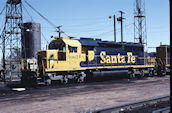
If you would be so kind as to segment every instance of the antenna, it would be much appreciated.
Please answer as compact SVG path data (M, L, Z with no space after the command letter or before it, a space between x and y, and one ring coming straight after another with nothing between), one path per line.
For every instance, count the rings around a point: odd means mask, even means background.
M145 44L146 47L147 45L147 38L146 27L146 23L145 8L145 0L135 0L134 5L134 42L141 43L141 44Z
M59 34L59 38L61 38L61 33L65 33L62 31L61 32L61 27L63 26L59 26L57 27L58 31L57 31Z

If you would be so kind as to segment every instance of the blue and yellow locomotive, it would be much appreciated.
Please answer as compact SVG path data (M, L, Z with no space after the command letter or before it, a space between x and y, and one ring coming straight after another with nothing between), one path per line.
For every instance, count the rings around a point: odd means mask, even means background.
M132 43L107 41L103 41L100 39L85 38L75 39L66 37L60 38L55 37L53 41L51 41L49 45L48 50L42 50L38 52L38 57L37 62L30 60L33 62L27 62L28 67L22 69L23 76L23 80L28 81L24 78L36 78L35 80L50 84L53 80L57 80L63 83L67 83L71 78L78 82L82 82L85 80L90 80L93 76L93 72L109 71L122 70L127 70L130 77L137 76L141 77L146 74L153 75L155 71L154 71L157 66L157 58L148 56L145 53L143 44L137 43ZM167 62L164 62L163 66L167 64ZM159 60L162 60L159 55ZM162 67L162 73L164 72ZM29 68L31 65L32 69ZM32 74L27 75L31 72ZM22 64L22 68L23 66L25 64Z

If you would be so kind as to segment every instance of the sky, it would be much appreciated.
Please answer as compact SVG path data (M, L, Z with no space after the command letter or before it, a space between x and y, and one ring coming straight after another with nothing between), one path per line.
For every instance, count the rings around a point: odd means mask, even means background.
M103 40L113 41L114 37L113 26L113 19L107 18L110 16L116 15L118 18L120 15L119 11L121 10L126 13L123 15L125 19L123 24L124 30L123 28L124 36L124 41L129 42L134 42L134 14L133 16L134 10L134 4L133 6L135 0L27 0L32 6L53 23L57 26L62 25L62 30L67 34L62 36L70 36L78 38L83 37L99 38ZM170 44L169 27L169 0L145 0L146 18L147 37L148 51L155 51L155 47L160 45L160 41L163 44ZM59 36L55 29L49 24L36 13L23 1L23 21L28 22L33 21L31 22L41 23L42 49L45 49L47 44L52 40L49 36ZM0 15L0 31L1 33L4 23L5 13ZM117 36L117 41L120 41L120 23L116 22ZM0 0L0 12L5 5L6 0Z

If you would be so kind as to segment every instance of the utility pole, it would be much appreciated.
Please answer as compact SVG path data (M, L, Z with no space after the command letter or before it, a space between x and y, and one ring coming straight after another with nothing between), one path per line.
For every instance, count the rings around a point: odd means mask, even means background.
M126 19L124 18L123 18L123 14L126 14L122 11L120 11L118 12L122 15L118 18L117 17L117 22L118 20L121 24L121 42L123 42L123 19Z
M116 42L116 19L114 14L113 18L114 20L114 42ZM111 20L112 16L109 16L109 20L110 18Z
M59 38L61 38L61 33L65 33L62 31L61 32L61 27L63 26L59 26L57 27L58 31L57 31L59 34Z

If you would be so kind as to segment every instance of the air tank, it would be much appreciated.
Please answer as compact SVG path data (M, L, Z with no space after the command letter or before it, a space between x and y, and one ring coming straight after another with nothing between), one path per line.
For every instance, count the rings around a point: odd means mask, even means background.
M22 52L22 58L37 58L37 53L40 49L41 51L41 25L39 23L35 23L30 22L26 23L23 23L22 28L22 36L21 40L22 44L21 42Z

